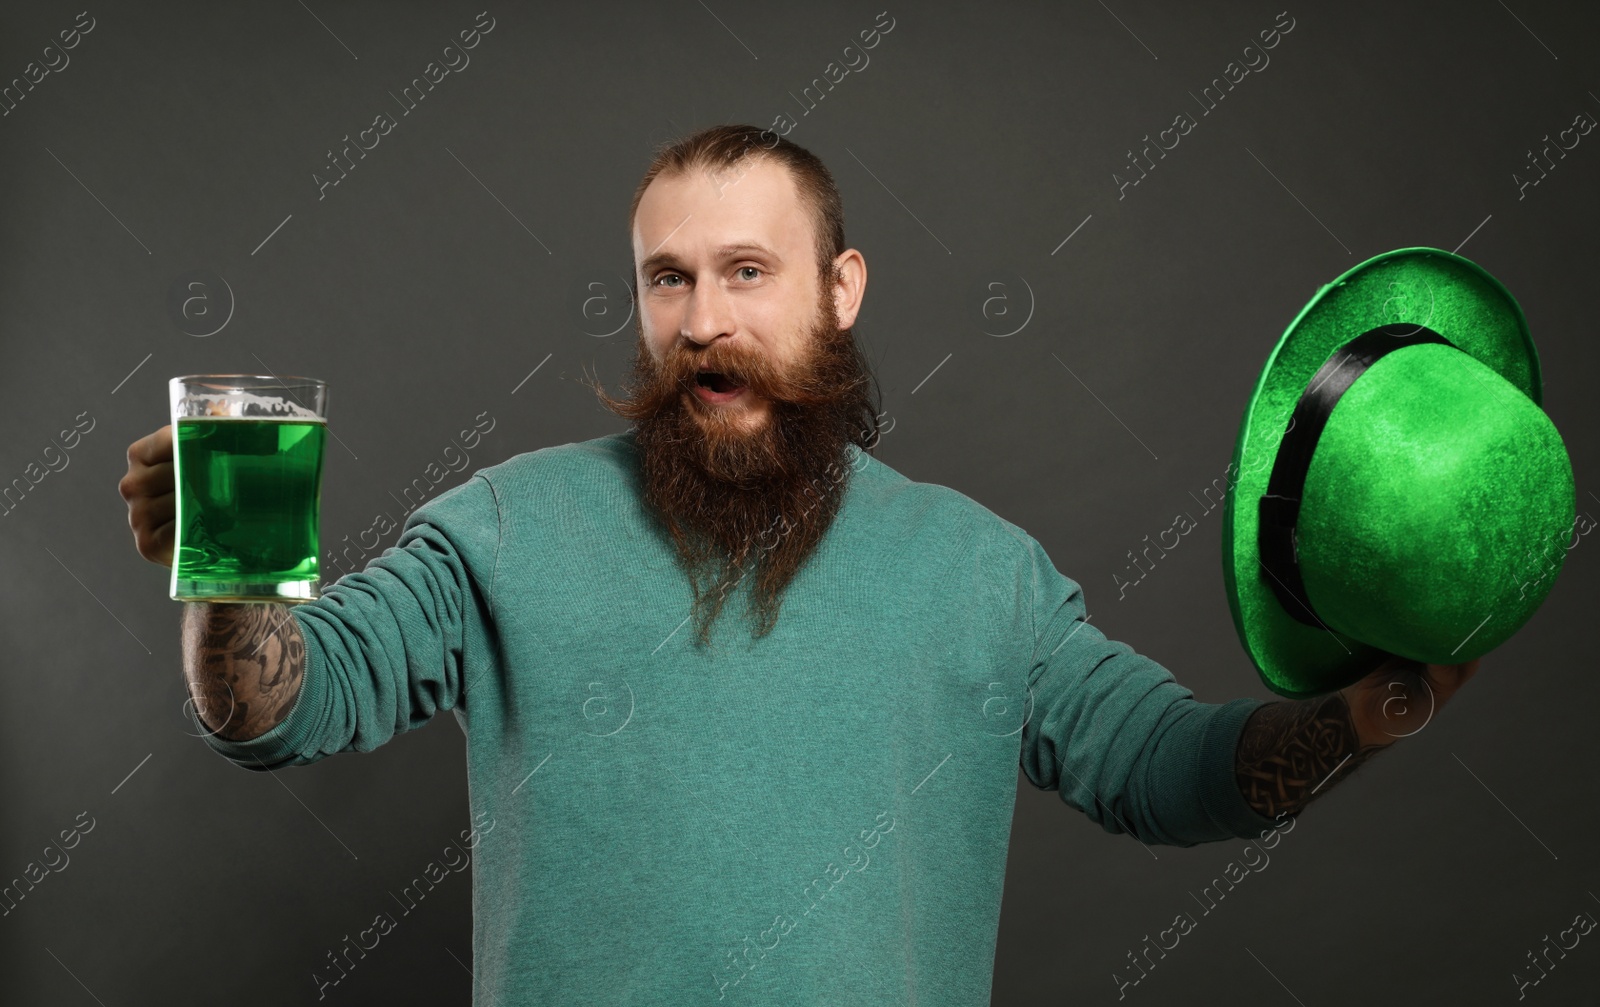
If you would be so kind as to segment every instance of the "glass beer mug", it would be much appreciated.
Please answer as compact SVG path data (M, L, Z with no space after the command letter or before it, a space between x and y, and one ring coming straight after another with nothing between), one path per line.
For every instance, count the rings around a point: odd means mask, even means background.
M173 600L229 602L270 601L294 603L319 597L319 504L326 432L326 382L310 378L243 375L190 375L169 381L173 430L176 516L174 552L169 595Z

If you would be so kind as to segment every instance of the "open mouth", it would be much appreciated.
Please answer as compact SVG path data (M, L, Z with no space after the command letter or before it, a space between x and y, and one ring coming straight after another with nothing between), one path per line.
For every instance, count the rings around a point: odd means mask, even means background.
M697 381L698 385L720 394L735 392L741 389L744 385L719 372L702 371L697 374Z

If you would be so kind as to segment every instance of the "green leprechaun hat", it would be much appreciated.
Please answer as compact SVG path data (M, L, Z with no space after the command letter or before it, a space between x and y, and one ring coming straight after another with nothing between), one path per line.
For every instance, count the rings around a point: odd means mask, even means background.
M1225 505L1222 538L1225 583L1235 627L1264 684L1275 693L1295 699L1334 691L1359 680L1392 654L1430 664L1456 664L1478 657L1508 639L1533 615L1553 585L1575 517L1575 487L1570 461L1557 429L1543 411L1539 361L1519 304L1496 279L1468 259L1433 248L1403 248L1368 259L1321 289L1293 320L1267 361L1242 418Z

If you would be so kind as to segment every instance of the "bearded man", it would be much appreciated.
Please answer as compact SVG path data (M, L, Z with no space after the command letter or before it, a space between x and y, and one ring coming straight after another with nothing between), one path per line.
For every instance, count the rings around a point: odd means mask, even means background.
M605 405L632 422L645 500L665 524L695 594L698 639L705 641L728 592L759 564L753 580L759 636L774 626L783 590L822 539L838 510L840 495L833 489L850 463L847 447L875 445L879 433L872 374L850 328L865 289L865 262L858 250L844 250L838 195L822 164L793 144L781 156L754 157L751 135L735 128L709 134L663 154L635 191L632 238L642 290L636 289L638 343L629 400L617 401L595 387Z
M212 749L246 770L273 771L374 748L450 709L465 733L474 825L449 863L473 863L473 1003L988 1004L1017 769L1110 832L1180 846L1289 828L1294 814L1406 728L1380 719L1396 695L1379 680L1304 702L1202 704L1162 666L1089 626L1082 593L1026 532L952 489L908 479L871 455L881 433L870 371L852 333L867 283L863 255L845 246L840 195L822 162L790 141L750 126L705 129L659 151L635 194L630 219L638 310L636 359L622 399L594 387L600 401L633 424L627 432L520 453L431 500L408 517L397 544L302 605L184 603L183 670ZM170 426L135 441L121 486L141 555L171 564L174 508ZM361 979L349 950L312 975L319 991ZM426 873L401 887L412 905L441 878ZM373 921L378 934L399 921L392 910ZM717 619L735 601L746 620Z

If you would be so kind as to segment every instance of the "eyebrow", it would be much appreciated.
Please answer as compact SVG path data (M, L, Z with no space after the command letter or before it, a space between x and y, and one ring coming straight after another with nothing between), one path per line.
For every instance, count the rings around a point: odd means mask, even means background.
M753 252L779 263L783 261L779 254L763 245L753 242L739 242L718 247L713 252L718 259L726 259L735 257L742 253ZM668 252L657 252L647 257L640 266L641 275L647 276L661 266L678 264L679 260L677 256Z

